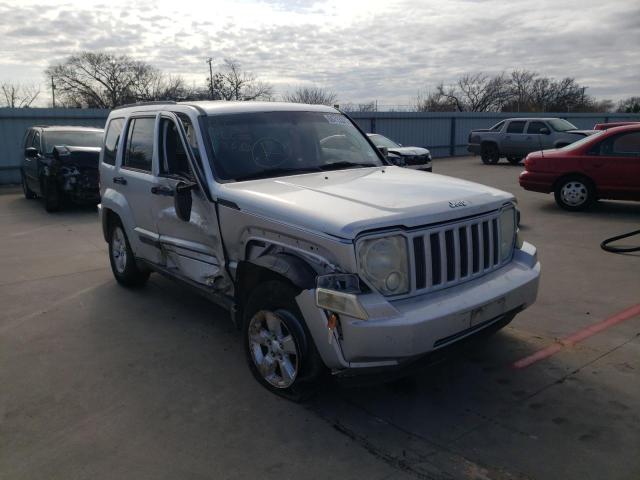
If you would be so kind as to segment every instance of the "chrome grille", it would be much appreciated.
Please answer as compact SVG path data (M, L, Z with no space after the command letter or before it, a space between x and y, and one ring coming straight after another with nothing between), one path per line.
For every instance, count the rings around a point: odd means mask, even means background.
M485 274L500 267L504 263L500 261L500 239L499 212L459 222L443 225L412 235L412 293L423 293L456 285Z

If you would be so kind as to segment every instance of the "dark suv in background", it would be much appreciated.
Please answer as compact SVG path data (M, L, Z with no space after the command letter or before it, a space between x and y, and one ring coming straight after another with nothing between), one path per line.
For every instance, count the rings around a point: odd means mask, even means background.
M27 130L23 141L24 153L21 165L21 179L25 197L29 199L40 197L44 199L45 209L50 212L59 210L65 200L70 200L76 203L99 203L99 176L98 169L99 155L104 131L98 128L71 126L33 126Z

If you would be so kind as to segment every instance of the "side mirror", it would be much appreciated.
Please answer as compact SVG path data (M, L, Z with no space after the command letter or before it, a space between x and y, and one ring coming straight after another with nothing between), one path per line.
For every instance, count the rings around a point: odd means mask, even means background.
M550 130L548 128L544 127L538 130L540 134L548 135L550 134Z
M38 153L37 149L34 147L27 147L25 150L25 157L29 158L33 158L37 157Z
M378 147L378 148L385 158L388 156L388 148L386 147Z
M198 183L181 181L176 184L174 198L174 206L177 217L186 222L190 221L192 208L192 191L197 185Z

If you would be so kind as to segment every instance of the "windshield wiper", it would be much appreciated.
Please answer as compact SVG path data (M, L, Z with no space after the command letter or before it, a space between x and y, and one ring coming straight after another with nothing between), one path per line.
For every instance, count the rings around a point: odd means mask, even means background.
M320 166L319 168L324 171L333 170L352 168L375 167L379 166L379 165L368 163L363 163L342 161L338 161Z
M235 181L242 181L274 177L292 175L306 173L312 173L321 171L321 169L317 167L311 167L307 168L278 168L256 172L242 176L234 178Z

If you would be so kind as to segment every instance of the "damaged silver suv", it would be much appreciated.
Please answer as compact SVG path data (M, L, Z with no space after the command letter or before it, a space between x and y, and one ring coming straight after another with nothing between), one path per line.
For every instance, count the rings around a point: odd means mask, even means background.
M269 389L294 400L306 395L325 371L344 376L401 367L480 331L502 327L536 299L540 267L534 246L520 240L514 196L492 188L440 175L419 175L391 164L347 116L330 107L277 103L231 102L193 102L127 106L110 112L100 162L101 197L100 218L114 276L119 283L133 287L145 283L151 272L160 272L188 285L228 309L241 331L249 367L259 382Z

